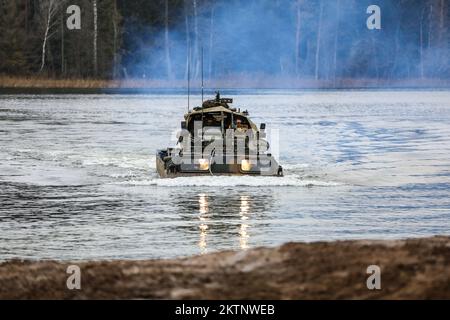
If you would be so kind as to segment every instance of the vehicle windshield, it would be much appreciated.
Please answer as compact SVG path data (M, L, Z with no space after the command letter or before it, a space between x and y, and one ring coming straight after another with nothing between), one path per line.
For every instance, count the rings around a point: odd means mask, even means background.
M224 130L231 129L235 129L241 131L245 131L251 128L250 124L247 118L239 115L229 113L213 112L203 113L203 127L214 127L223 128ZM198 121L202 122L202 113L193 115L189 120L188 127L189 132L193 133L194 127L194 122Z

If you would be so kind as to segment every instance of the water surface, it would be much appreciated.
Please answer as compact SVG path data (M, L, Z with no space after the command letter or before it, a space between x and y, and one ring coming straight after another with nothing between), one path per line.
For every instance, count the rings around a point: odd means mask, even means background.
M255 94L233 92L235 104L248 109L254 122L266 122L268 127L279 130L279 159L285 170L284 178L250 177L209 177L158 179L155 171L154 150L173 144L173 136L186 110L186 98L178 94L120 95L0 95L0 260L15 258L40 259L139 259L183 256L225 249L238 249L296 241L372 238L383 239L450 234L450 92L446 91L309 91L260 91ZM198 95L191 100L199 103Z

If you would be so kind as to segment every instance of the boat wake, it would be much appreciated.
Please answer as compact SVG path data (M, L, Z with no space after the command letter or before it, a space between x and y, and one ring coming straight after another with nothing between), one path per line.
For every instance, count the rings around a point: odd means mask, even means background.
M184 177L173 178L165 179L155 178L144 180L134 180L124 181L117 183L121 185L144 186L173 187L314 187L330 187L343 185L341 183L330 181L324 181L313 179L306 179L298 175L294 174L289 176L279 177L243 176L206 176Z
M285 168L285 176L281 177L267 176L197 176L187 177L167 178L161 179L156 172L149 177L140 172L135 175L129 175L117 176L119 181L114 182L113 185L132 186L146 186L169 187L334 187L344 185L341 182L335 181L322 172L315 174L316 169L311 168L309 164L287 164L282 166ZM154 171L153 167L150 171Z

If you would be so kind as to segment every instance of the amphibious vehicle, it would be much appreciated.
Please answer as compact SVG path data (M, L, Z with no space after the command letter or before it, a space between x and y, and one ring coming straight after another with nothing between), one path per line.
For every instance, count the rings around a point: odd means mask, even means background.
M283 169L269 151L269 145L266 139L265 124L261 123L259 128L250 120L248 112L230 106L234 100L229 98L221 98L217 91L215 99L204 101L201 106L195 108L184 115L184 119L181 123L181 129L177 135L178 141L175 147L157 151L156 160L157 171L161 178L170 178L184 176L211 175L250 175L283 176Z

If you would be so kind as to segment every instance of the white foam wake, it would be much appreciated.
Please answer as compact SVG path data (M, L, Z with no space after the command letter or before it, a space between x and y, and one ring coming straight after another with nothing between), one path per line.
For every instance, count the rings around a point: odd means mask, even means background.
M148 159L146 158L133 158L128 156L108 157L100 157L98 156L94 158L82 159L82 166L91 166L95 165L106 166L110 166L122 168L126 169L149 170L156 168L155 162L155 158Z
M300 170L304 170L310 167L310 164L306 163L296 164L289 164L283 163L282 166L284 170L293 170L291 171Z
M133 180L120 182L121 185L128 185L141 186L152 185L160 187L199 187L203 186L212 187L237 187L239 186L252 187L310 187L314 186L327 187L338 186L342 184L331 181L324 181L307 179L303 179L297 175L291 175L289 176L281 177L229 176L206 176L184 177L172 178L164 179L156 178L148 180Z

